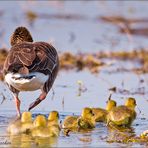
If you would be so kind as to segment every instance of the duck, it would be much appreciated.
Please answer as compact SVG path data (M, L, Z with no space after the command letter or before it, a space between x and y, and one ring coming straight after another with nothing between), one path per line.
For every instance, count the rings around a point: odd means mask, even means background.
M83 109L81 115L82 116L67 116L64 120L62 126L62 128L70 130L74 130L87 129L91 129L95 127L95 120L93 116L94 116L94 115L91 108L87 107L86 107L84 108Z
M60 131L59 118L59 113L56 111L51 111L48 117L47 124L48 129L49 129L51 134L53 135L51 136L57 136L55 137L59 136Z
M93 112L91 108L87 107L85 107L82 111L81 116L78 120L78 124L80 129L91 129L95 128L96 123L95 120Z
M122 105L115 107L109 111L108 115L107 116L107 125L111 125L111 126L113 125L118 126L129 127L132 123L133 121L136 117L136 113L135 109L136 105L136 101L135 98L129 97L131 98L127 98L125 102L125 105Z
M27 28L23 26L20 26L15 29L10 38L11 49L10 49L3 66L3 72L4 80L12 93L14 97L17 114L18 117L21 117L21 112L20 108L21 102L19 97L19 93L22 91L30 91L41 90L41 92L38 98L33 102L29 105L28 111L32 110L35 107L39 104L45 99L53 84L57 76L59 68L59 59L57 51L52 45L46 42L41 41L37 42L33 42L33 39L31 34Z
M51 135L48 128L47 127L47 121L44 115L38 115L35 119L33 123L33 127L34 127L31 131L32 136L35 137L46 137L44 138L49 137L51 136Z
M108 113L112 108L116 107L116 103L117 105L116 101L110 99L110 100L107 101L106 109L100 108L92 108L93 114L94 112L94 117L96 122L106 122L106 118Z
M74 130L78 129L78 122L79 116L73 116L69 115L67 116L66 116L63 122L62 127L64 129L70 130Z
M9 124L8 129L7 127L7 132L11 134L11 135L15 135L28 132L29 129L30 131L33 127L32 115L31 112L23 112L22 115L21 119L16 120Z
M59 131L58 126L53 124L51 125L50 125L44 115L38 115L35 119L33 123L34 128L32 129L31 133L33 137L38 137L45 138L57 136L59 135Z
M29 133L30 131L33 127L32 113L30 112L24 112L22 113L21 122L21 129L23 133Z

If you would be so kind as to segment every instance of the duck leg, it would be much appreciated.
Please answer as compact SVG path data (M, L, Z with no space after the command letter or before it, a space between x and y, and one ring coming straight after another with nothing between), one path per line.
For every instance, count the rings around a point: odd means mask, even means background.
M20 106L21 101L19 99L17 95L15 98L15 100L16 108L18 117L21 117Z
M28 112L29 111L39 104L39 103L45 99L47 95L47 93L43 92L42 93L34 102L32 102L29 106Z
M19 96L19 91L15 89L15 88L10 85L9 87L13 94L15 101L16 109L17 113L17 117L20 118L21 116L20 106L21 102L19 99L18 94Z
M41 92L42 92L40 96L33 102L31 103L28 109L28 111L29 111L39 104L39 103L45 99L47 95L51 88L54 81L54 79L51 79L49 76L49 78L44 85L42 89L41 87Z

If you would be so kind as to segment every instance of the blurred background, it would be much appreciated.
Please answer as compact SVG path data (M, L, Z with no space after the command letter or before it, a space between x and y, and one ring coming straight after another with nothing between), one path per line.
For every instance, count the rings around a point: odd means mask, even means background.
M41 40L45 41L50 42L55 45L58 51L69 51L76 52L80 51L89 52L93 52L101 50L132 50L133 48L146 47L148 46L147 37L148 33L148 29L147 24L148 23L147 12L148 3L145 1L89 1L36 1L31 1L15 1L13 2L9 1L2 1L0 7L0 27L1 47L5 46L10 48L9 40L10 36L14 29L18 26L24 26L28 27L31 32L33 36L35 41ZM127 35L127 31L133 34L131 35Z
M135 133L139 133L147 128L147 120L148 90L147 86L148 82L147 76L148 68L148 58L147 54L148 42L148 1L86 1L29 1L0 1L0 48L8 50L11 48L9 41L11 35L17 26L24 26L28 28L33 37L34 41L44 41L52 44L57 50L61 58L61 65L66 68L60 69L58 76L53 86L53 90L50 91L46 99L31 112L36 113L47 113L52 110L58 110L61 115L73 114L80 114L83 107L105 107L109 95L112 94L112 98L116 100L118 104L123 104L126 97L135 97L140 111L137 108L138 118L134 123L134 127L141 124L139 128L135 129ZM0 113L3 121L7 121L7 117L16 114L12 95L3 82L1 82ZM30 103L38 97L39 91L22 93L20 96L22 102L21 107L22 111L27 110ZM99 130L101 131L96 130L94 135L90 135L94 138L91 142L78 141L76 146L93 146L97 145L100 139L97 139L95 134L104 134L104 129ZM77 70L75 66L82 67L89 67ZM71 62L71 59L77 63L76 65ZM66 145L64 140L59 142ZM66 66L72 67L69 71ZM75 143L75 138L70 140ZM101 144L105 146L106 142ZM65 56L63 60L61 56ZM90 67L94 69L89 70Z

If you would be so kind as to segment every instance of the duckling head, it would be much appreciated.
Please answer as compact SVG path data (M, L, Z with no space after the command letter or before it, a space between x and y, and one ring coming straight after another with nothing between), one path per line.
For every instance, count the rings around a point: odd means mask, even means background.
M135 99L130 97L131 98L127 98L125 102L125 106L129 107L134 110L136 106L136 100Z
M59 119L59 113L56 111L51 111L48 117L48 120L53 121L51 120L58 121Z
M117 104L116 101L112 100L109 100L107 101L106 110L109 111L113 108L116 107Z
M32 122L32 116L31 112L24 112L22 113L21 122L23 123L28 122Z
M38 115L35 119L33 123L34 126L37 127L45 127L47 123L45 116L41 115Z
M33 42L33 41L32 37L30 33L26 27L17 27L11 36L10 40L11 46L24 42L24 41L29 42Z
M82 115L81 113L82 118L86 119L90 118L90 119L94 116L93 112L91 108L85 107L82 111Z

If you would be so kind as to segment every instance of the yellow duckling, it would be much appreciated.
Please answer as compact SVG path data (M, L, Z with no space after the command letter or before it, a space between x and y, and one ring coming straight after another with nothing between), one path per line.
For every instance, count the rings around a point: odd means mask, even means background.
M132 122L136 117L135 106L136 108L136 100L133 98L128 98L125 103L125 105L120 105L122 106L115 107L108 113L107 118L107 124L111 124L109 123L119 126L130 126Z
M35 119L33 123L34 128L33 128L31 132L33 137L50 137L51 135L49 129L47 127L47 122L45 116L41 115L38 115Z
M96 124L93 112L91 108L86 107L86 108L83 109L82 112L81 116L78 120L78 124L80 128L85 129L90 129L95 128L95 124Z
M98 122L106 122L106 118L108 113L112 108L116 107L116 101L112 100L108 100L107 102L106 109L98 108L92 108L93 114L94 112L95 121Z
M63 122L62 127L62 128L67 129L74 130L78 129L78 122L79 116L66 116Z
M7 129L8 133L12 134L10 135L15 135L27 132L27 130L29 130L33 128L32 120L32 116L31 112L23 112L22 114L21 121L19 118L18 120L11 123L10 124Z
M33 127L32 115L31 112L23 112L21 119L21 121L22 125L21 123L22 132L27 132L29 130L30 131Z
M60 132L59 119L59 113L56 111L51 111L48 117L47 127L49 128L50 132L52 135L53 136L58 136Z
M74 130L77 129L90 129L95 127L95 122L94 115L91 108L86 107L86 108L83 109L80 117L78 116L67 116L63 122L63 123L62 127L66 129Z

